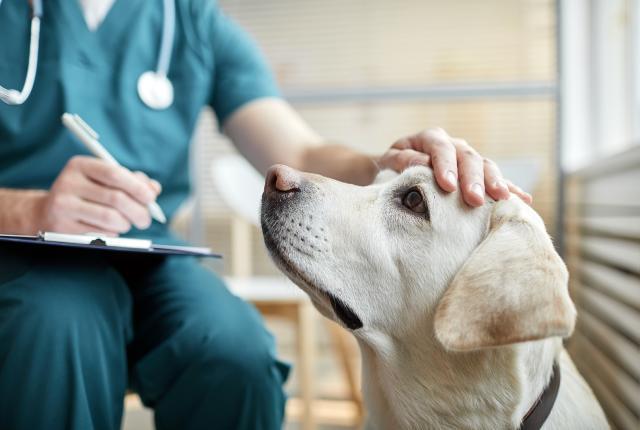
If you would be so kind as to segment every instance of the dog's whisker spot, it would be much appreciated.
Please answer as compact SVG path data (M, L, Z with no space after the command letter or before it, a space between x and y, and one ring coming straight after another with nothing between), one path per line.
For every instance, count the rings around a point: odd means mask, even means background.
M310 252L301 248L294 246L293 245L294 250L295 250L300 253L309 257L313 257L313 254Z

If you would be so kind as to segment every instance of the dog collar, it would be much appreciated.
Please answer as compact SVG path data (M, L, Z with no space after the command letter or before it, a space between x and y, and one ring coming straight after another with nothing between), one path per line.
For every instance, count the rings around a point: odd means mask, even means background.
M554 362L551 379L549 383L531 408L524 417L518 430L539 430L542 426L552 411L559 389L561 377L560 370L558 363Z

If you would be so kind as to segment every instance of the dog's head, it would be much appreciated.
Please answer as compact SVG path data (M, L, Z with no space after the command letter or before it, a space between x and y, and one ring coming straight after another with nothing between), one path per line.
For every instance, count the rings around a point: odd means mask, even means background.
M438 188L430 170L424 167L413 167L385 182L363 187L346 184L316 175L301 173L284 166L274 166L268 172L262 204L262 225L266 245L277 264L292 280L307 292L320 312L362 336L384 333L396 337L411 329L430 330L445 348L452 350L470 350L570 334L575 321L575 310L568 294L566 268L554 249L539 216L515 196L506 201L490 202L478 208L469 208L456 193L445 193Z

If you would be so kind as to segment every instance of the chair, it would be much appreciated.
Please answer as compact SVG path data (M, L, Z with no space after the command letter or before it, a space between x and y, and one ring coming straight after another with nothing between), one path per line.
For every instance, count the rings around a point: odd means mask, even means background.
M309 430L315 428L314 403L315 373L314 364L316 340L314 330L315 312L307 296L284 277L253 277L252 250L252 230L260 225L260 204L264 178L243 158L237 155L228 155L213 160L211 167L211 175L213 183L223 200L234 213L231 223L231 276L226 279L231 291L244 299L253 303L264 315L285 318L294 323L296 327L298 348L298 367L303 408L302 413L302 429ZM363 415L361 398L356 373L350 362L351 352L345 339L346 333L337 325L327 321L328 328L340 362L346 375L352 400L355 404L358 424Z

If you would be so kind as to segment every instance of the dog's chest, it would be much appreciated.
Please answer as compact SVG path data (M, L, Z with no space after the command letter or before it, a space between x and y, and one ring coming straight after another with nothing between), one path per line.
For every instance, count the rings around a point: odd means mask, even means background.
M452 380L445 371L424 372L425 366L437 366L433 361L420 360L420 365L402 360L398 363L387 356L382 361L379 355L365 348L363 352L363 386L366 408L369 412L368 429L449 429L512 428L511 415L518 401L516 393L501 392L496 388L501 384L494 381L485 385L477 380L467 384ZM492 385L496 387L495 393L488 395Z

